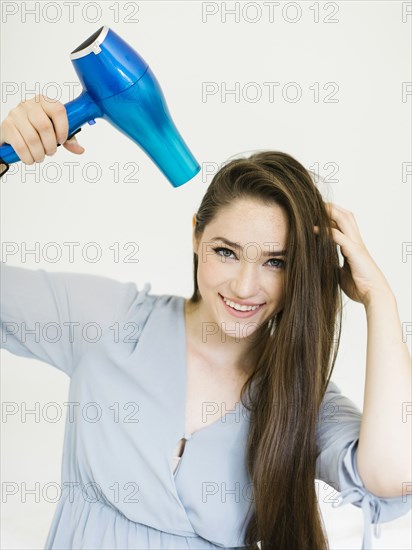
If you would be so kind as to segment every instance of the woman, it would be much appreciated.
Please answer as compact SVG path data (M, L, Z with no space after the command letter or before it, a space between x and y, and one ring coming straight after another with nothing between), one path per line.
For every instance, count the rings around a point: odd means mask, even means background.
M324 550L328 542L316 501L315 479L323 480L342 494L342 500L363 508L365 524L363 548L370 548L370 524L391 520L410 511L410 431L400 414L402 404L411 402L411 373L408 349L403 341L396 300L384 276L365 247L352 213L336 205L324 202L308 171L288 154L269 150L226 163L215 175L193 220L194 292L189 300L179 296L149 294L150 284L139 290L134 283L122 283L100 276L29 269L2 265L2 346L14 354L40 359L66 372L70 379L69 401L78 404L67 418L62 475L62 491L45 548L226 548ZM77 155L83 151L74 137L67 142L68 124L64 106L39 96L16 106L2 123L2 142L10 143L24 163L40 162L56 151L56 140ZM342 314L341 291L364 306L369 329L364 414L330 380L338 349ZM45 325L51 321L74 328L56 341L22 335L21 323ZM80 329L97 320L101 337L91 342ZM83 410L93 402L99 414L91 418ZM336 245L340 246L344 261L341 268Z

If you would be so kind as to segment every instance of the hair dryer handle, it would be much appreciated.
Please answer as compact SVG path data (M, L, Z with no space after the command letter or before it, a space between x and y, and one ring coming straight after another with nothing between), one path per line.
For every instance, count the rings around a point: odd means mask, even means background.
M66 109L67 113L69 127L68 134L68 138L72 137L80 129L82 125L95 119L103 116L103 112L86 91L83 91L78 97L64 105ZM21 160L11 145L5 144L0 147L0 163L8 165ZM1 174L2 176L7 170L6 171Z

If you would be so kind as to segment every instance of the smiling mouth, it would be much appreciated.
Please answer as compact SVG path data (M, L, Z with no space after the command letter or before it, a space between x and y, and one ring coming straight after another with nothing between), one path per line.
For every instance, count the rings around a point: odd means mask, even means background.
M246 306L249 307L255 307L255 309L254 310L250 309L245 310L241 310L234 308L228 304L225 300L227 300L240 306L242 306L242 304L238 304L237 302L230 300L219 293L218 293L222 300L224 304L230 307L236 311L245 312L253 311L257 311L266 304L266 302L259 304L250 304Z

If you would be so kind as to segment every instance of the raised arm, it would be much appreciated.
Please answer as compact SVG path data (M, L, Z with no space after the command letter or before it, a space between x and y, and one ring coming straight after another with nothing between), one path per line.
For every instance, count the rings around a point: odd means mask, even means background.
M75 367L88 349L99 344L106 332L114 340L125 323L127 314L141 298L136 283L123 283L107 277L89 274L64 272L51 272L41 269L31 269L8 265L0 261L0 347L16 355L37 359L56 367L71 376Z
M104 332L121 322L139 292L134 283L122 283L106 277L86 274L66 272L51 272L41 269L29 269L25 267L12 266L0 261L0 347L14 354L40 360L56 367L71 376L74 368L89 346L97 345ZM43 161L46 155L54 155L59 141L71 152L79 154L84 151L75 138L67 141L68 121L64 105L43 96L37 96L13 108L1 126L1 141L11 144L23 162L29 164Z

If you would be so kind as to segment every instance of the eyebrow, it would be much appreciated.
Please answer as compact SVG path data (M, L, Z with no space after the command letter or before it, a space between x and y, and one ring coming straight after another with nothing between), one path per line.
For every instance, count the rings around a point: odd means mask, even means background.
M210 240L213 241L221 241L226 244L236 249L243 251L243 247L238 243L235 243L223 237L215 237ZM263 256L267 257L280 256L285 256L287 252L286 250L280 250L278 251L274 251L262 252ZM255 244L257 243L252 243Z

